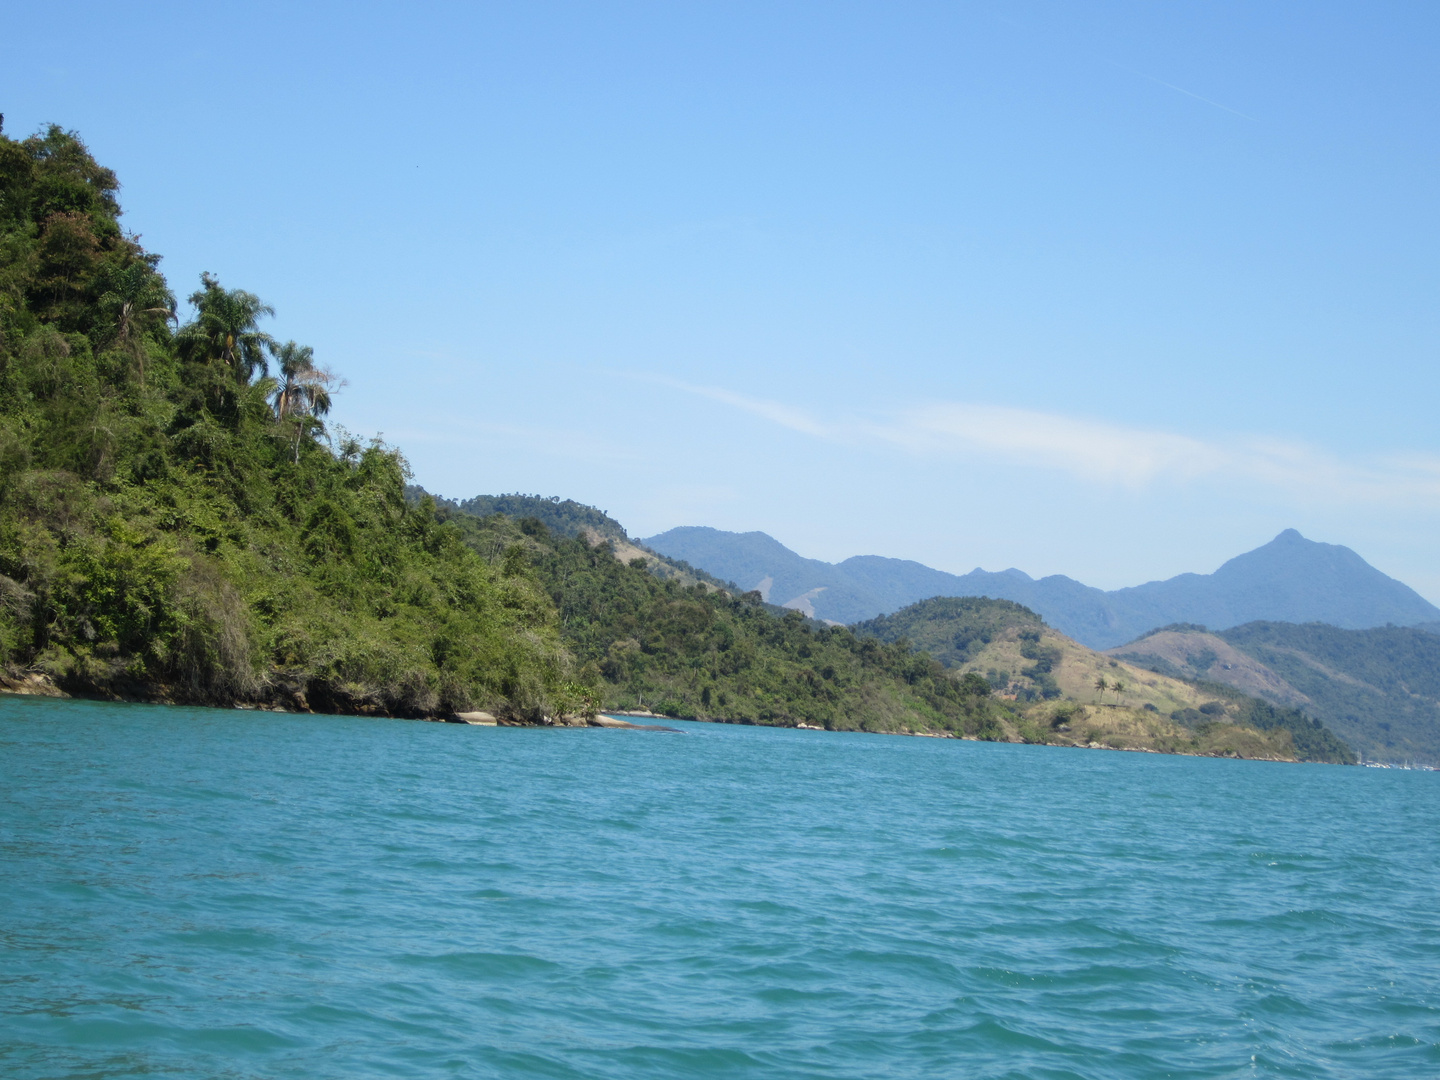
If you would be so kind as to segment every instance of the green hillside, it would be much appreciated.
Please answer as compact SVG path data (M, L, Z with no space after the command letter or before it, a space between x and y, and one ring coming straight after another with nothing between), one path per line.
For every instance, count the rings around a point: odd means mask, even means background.
M1093 651L1050 628L1033 611L1009 601L984 598L936 598L855 626L857 633L929 650L961 677L984 677L1002 700L1013 701L1017 732L1032 741L1095 743L1168 752L1217 753L1229 748L1244 756L1294 756L1306 761L1353 762L1354 754L1329 728L1298 709L1265 701L1217 681L1203 681Z
M479 705L533 717L573 706L572 668L548 594L524 562L496 566L479 557L429 510L406 506L404 461L385 445L326 436L323 420L333 382L305 348L269 337L270 309L256 297L205 276L190 298L191 319L182 323L157 258L121 227L117 179L95 162L76 135L54 127L23 142L0 136L0 676L9 686L53 684L72 693L219 704L240 703L421 716Z
M463 501L450 500L433 496L438 506L480 517L501 514L517 519L529 517L541 521L552 532L561 536L575 536L585 532L597 534L613 540L629 540L626 532L619 522L602 511L571 499L514 493L498 495L479 495ZM429 493L417 485L409 485L406 489L406 499L416 504Z
M958 667L970 660L1005 631L1020 628L1042 628L1045 624L1042 618L1021 604L984 597L936 597L913 604L895 613L855 624L855 632L889 641L906 640L916 648L927 652L948 667Z
M638 557L647 559L651 572L662 578L690 586L700 581L711 587L735 593L743 591L732 582L724 581L679 559L668 558L630 539L623 525L602 511L576 501L553 496L510 494L496 496L480 495L461 501L451 500L431 495L418 485L408 485L405 490L406 500L417 506L423 498L430 497L441 510L477 517L486 517L497 514L518 520L528 518L538 521L557 536L569 538L585 536L593 543L602 539L610 542L617 556L626 561ZM779 615L784 615L784 609L774 606L769 609Z
M808 620L796 612L777 612L753 594L738 595L663 567L634 547L620 553L610 540L554 534L537 518L515 520L501 513L482 518L443 506L440 511L475 551L490 560L523 558L549 589L564 640L586 685L594 687L605 710L641 708L670 716L792 726L801 723L838 730L944 732L975 737L1002 738L1005 710L982 681L956 681L932 658Z
M1322 721L1369 759L1440 764L1440 636L1422 629L1401 627L1348 630L1322 624L1254 622L1215 634L1193 624L1164 628L1111 652L1115 656L1157 671L1227 684L1282 706L1296 706Z

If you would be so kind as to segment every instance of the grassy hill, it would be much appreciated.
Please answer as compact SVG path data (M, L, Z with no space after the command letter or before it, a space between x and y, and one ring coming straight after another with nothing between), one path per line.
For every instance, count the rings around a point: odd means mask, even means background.
M1440 764L1440 636L1422 629L1397 627L1348 630L1322 624L1255 622L1215 634L1195 625L1170 626L1110 652L1114 656L1154 671L1223 683L1283 706L1297 706L1324 722L1367 758Z
M1268 703L1217 682L1201 682L1163 673L1091 650L1048 627L1034 612L1008 601L979 598L936 598L855 626L857 633L929 650L960 676L983 677L1003 700L1013 701L1017 732L1037 741L1107 745L1172 752L1211 753L1233 752L1241 756L1295 756L1305 761L1353 761L1350 750L1319 722L1296 709Z
M959 668L1009 631L1045 629L1045 621L1028 608L1010 601L978 597L938 597L910 605L895 613L855 624L854 631L889 641L907 640L913 647L926 651L947 667Z

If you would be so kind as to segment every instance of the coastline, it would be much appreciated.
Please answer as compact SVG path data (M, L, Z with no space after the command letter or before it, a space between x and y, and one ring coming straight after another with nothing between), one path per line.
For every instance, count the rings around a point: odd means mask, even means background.
M1233 752L1205 752L1161 749L1139 746L1116 746L1098 742L1054 741L1031 741L1023 739L984 740L974 736L947 732L902 730L886 731L845 730L831 729L802 722L791 725L764 725L722 718L706 719L691 717L672 717L650 711L632 709L599 715L600 722L588 726L624 727L642 730L676 730L650 725L635 725L616 719L624 716L698 723L764 727L778 727L799 730L828 732L832 734L876 734L979 742L988 741L1018 745L1032 745L1083 750L1102 750L1175 756L1206 757L1221 759L1265 761L1299 764L1318 764L1303 761L1298 758Z
M353 705L349 708L311 708L306 696L282 684L277 688L290 700L282 704L274 701L214 703L177 698L165 692L124 694L72 693L58 686L50 677L40 672L0 673L0 695L31 696L124 703L221 708L306 715L351 715L494 727L569 728L602 728L674 732L678 731L660 724L638 724L624 718L791 728L795 730L845 732L805 723L769 725L722 718L708 719L672 717L644 709L615 710L590 716L566 715L535 721L507 717L485 710L441 714L431 713L397 714L368 699L328 693L326 704ZM1141 746L1119 746L1096 742L1030 740L1023 738L983 740L975 736L942 731L899 730L868 732L858 729L862 733L970 741L988 741L1078 749L1281 762L1304 764L1299 758L1228 751L1192 751Z
M677 730L654 725L636 724L620 718L631 715L641 718L674 719L650 712L598 713L592 716L569 714L532 721L508 717L486 710L445 713L424 712L402 713L386 709L369 699L348 695L326 694L331 704L340 696L356 705L352 708L311 708L304 693L291 686L279 683L271 700L218 702L198 700L172 694L159 685L131 684L132 693L100 692L72 692L61 687L47 674L32 671L16 674L0 671L0 698L6 695L123 703L259 711L296 715L362 716L495 727L576 728L592 727L643 730ZM274 700L275 695L290 699L283 704Z

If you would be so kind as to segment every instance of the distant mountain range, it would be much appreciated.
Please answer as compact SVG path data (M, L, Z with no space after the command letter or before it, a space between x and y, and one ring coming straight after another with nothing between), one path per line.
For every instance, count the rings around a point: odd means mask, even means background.
M920 600L938 596L986 596L1018 602L1042 615L1050 625L1091 648L1111 648L1135 640L1152 629L1174 623L1192 623L1222 629L1262 620L1296 623L1321 622L1348 629L1440 623L1440 609L1402 583L1383 574L1346 547L1308 540L1290 528L1267 544L1230 560L1211 575L1190 574L1107 592L1058 574L1037 580L1017 569L954 575L912 561L861 555L837 564L802 557L762 532L732 533L705 527L680 527L639 542L663 555L687 562L715 576L761 592L765 599L827 621L849 624L892 612Z

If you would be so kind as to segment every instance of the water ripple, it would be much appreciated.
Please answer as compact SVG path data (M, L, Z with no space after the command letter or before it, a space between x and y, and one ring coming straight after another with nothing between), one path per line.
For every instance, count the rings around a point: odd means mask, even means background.
M787 1078L912 1077L1382 1080L1440 1075L1440 788L1435 775L680 724L685 738L642 732L554 732L0 698L0 1073L8 1077L226 1077Z

